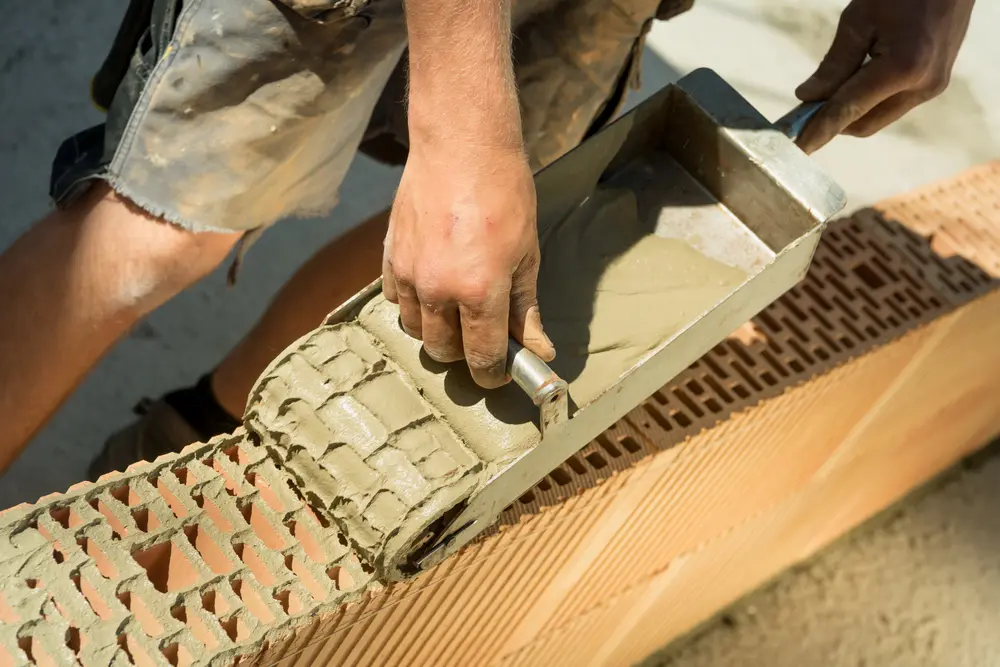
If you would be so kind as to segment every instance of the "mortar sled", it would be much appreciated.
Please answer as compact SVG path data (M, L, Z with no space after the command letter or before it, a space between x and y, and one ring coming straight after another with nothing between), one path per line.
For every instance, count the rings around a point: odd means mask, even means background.
M313 505L327 512L382 579L409 577L442 561L490 526L502 511L553 470L803 278L826 222L845 205L844 193L792 141L817 106L801 106L773 125L712 71L699 69L660 91L536 175L542 262L539 279L540 312L559 355L550 366L511 340L507 365L514 382L496 391L476 387L464 364L438 365L400 328L397 308L383 298L380 279L360 292L271 364L252 395L245 425L292 477Z

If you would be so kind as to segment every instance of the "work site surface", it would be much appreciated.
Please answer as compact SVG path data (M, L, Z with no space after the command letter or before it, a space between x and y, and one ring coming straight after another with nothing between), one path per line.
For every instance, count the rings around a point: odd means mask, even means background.
M258 403L245 430L0 514L0 664L632 665L751 589L817 550L1000 432L1000 162L834 222L805 281L613 426L505 511L498 526L468 549L414 580L385 586L377 580L389 565L377 559L387 545L414 537L399 529L398 517L426 510L428 500L483 462L440 433L384 446L377 425L358 436L357 446L301 455L289 443L264 449L261 424L286 419L318 419L312 427L339 434L356 422L337 419L338 411ZM379 360L346 341L357 358L319 355L304 344L285 361L311 377L318 395L296 388L305 404L330 402L323 395L331 379L353 374L391 379ZM398 480L400 487L390 495L345 487L337 466L352 466L348 479ZM414 405L403 426L381 416L386 438L415 426L433 431L436 422ZM365 406L365 383L357 384L351 399Z

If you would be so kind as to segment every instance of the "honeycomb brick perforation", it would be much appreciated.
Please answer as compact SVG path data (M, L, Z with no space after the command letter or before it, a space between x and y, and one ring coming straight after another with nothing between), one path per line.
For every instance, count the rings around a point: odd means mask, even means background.
M503 523L515 523L520 515L560 502L582 485L592 484L634 464L637 458L672 446L746 408L847 361L996 288L1000 279L1000 227L976 222L996 215L1000 201L1000 162L981 167L967 175L969 185L958 194L950 183L905 195L831 223L822 238L806 278L654 394L603 435L550 474L504 513ZM636 445L636 455L617 460L601 451L600 442L626 433Z
M297 401L267 401L265 387L251 416L260 425L300 419L337 436L337 410L364 415L366 428L354 444L332 437L328 447L310 443L314 451L243 431L149 462L0 513L0 664L205 665L214 657L255 653L268 665L320 641L318 618L330 628L404 627L418 610L409 594L432 595L451 569L379 592L371 551L384 545L393 515L428 503L440 485L476 476L481 464L428 406L416 401L397 424L378 414L372 391L395 391L403 380L361 331L350 331L341 341L303 342L288 358L302 382ZM522 517L582 492L746 408L830 370L997 288L1000 275L1000 227L990 223L1000 217L1000 163L983 167L948 184L896 199L831 225L806 279L543 479L502 515L501 524L517 524ZM337 485L343 467L361 465L371 473L372 484ZM326 378L348 378L350 389L334 402ZM574 539L574 526L561 526L565 541ZM490 547L480 542L464 563ZM383 614L398 608L401 614L389 623ZM442 584L442 596L458 594ZM311 335L331 335L328 327Z

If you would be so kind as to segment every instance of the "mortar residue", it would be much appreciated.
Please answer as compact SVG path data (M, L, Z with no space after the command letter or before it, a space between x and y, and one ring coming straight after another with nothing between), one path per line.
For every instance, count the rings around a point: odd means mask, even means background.
M744 271L702 254L682 240L657 236L654 232L670 214L669 203L655 196L671 189L670 183L663 183L664 170L641 163L597 187L592 195L561 220L540 220L542 259L538 284L540 308L546 332L555 344L558 355L551 368L569 383L571 399L577 408L588 405L664 341L681 331L698 316L715 306L747 278ZM464 364L439 365L421 352L421 342L404 335L398 323L398 309L379 295L359 315L359 322L384 344L388 352L473 451L484 461L497 464L511 459L538 442L537 409L514 383L488 393L474 384ZM692 178L680 170L670 170L670 177Z

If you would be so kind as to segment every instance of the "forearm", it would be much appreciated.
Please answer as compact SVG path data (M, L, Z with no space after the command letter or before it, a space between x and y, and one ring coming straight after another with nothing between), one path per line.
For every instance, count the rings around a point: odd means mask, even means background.
M411 142L444 139L471 143L520 147L522 141L519 109L511 56L510 0L407 0L406 13L409 41L409 119Z

